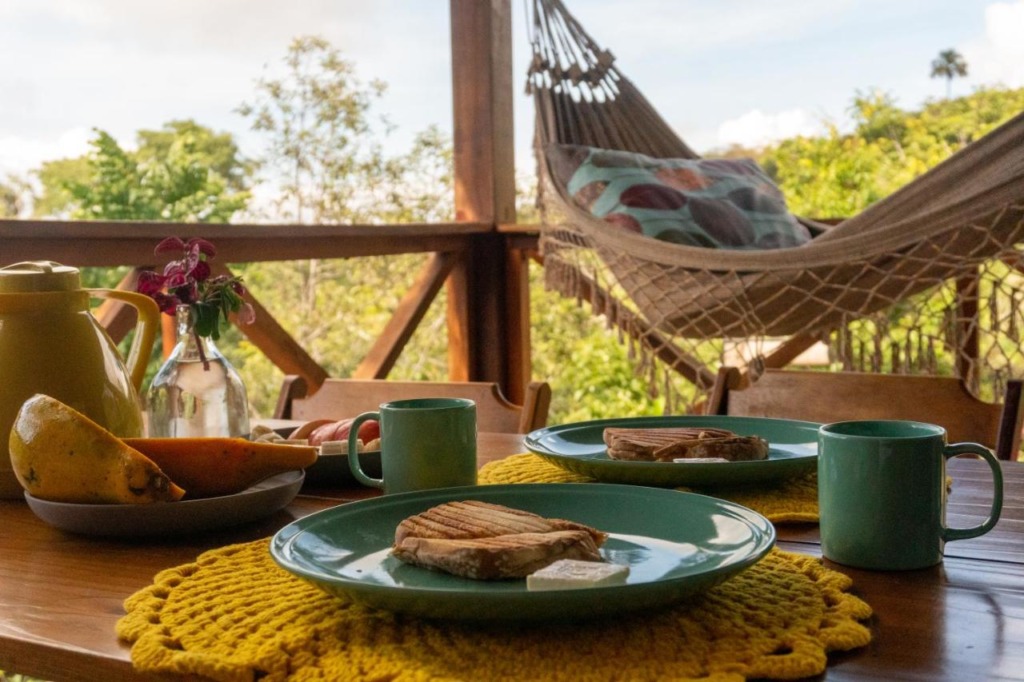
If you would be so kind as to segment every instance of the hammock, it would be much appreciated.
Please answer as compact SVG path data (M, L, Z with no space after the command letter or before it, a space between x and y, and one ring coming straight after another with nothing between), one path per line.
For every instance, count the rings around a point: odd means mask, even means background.
M554 142L641 153L656 158L700 158L675 133L617 67L610 52L598 46L558 0L533 0L532 60L526 89L534 95L540 200L544 225L541 240L548 286L570 296L589 299L597 311L656 349L670 340L689 361L703 367L688 377L705 387L725 352L738 352L752 375L764 367L764 339L793 337L830 342L833 361L846 369L962 374L988 395L999 395L1004 381L1024 370L1017 330L1024 293L1018 244L1024 236L1024 113L1014 118L895 193L834 227L797 217L816 237L803 246L769 250L709 249L662 242L609 224L577 206L550 166L545 150ZM709 357L707 340L718 340L716 357Z

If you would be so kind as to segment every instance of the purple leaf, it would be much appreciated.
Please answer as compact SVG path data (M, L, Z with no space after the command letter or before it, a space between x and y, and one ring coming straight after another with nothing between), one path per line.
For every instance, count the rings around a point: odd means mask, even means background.
M180 252L185 248L185 244L179 237L174 236L163 239L155 248L154 253L158 254L166 252L175 251Z

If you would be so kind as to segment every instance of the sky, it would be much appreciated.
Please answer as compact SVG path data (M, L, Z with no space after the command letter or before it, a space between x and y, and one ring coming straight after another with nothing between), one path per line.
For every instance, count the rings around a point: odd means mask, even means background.
M355 64L361 80L382 79L389 87L377 110L397 126L385 145L396 153L407 150L414 135L433 123L451 131L451 99L448 1L442 0L136 0L0 0L0 183L8 173L25 174L45 161L84 154L93 128L103 129L130 148L139 129L157 129L170 120L189 118L218 131L234 133L245 155L258 156L263 141L235 109L254 98L258 78L282 74L282 60L292 39L305 35L323 36ZM815 134L827 120L842 126L854 96L879 89L907 109L946 95L946 81L929 77L931 61L944 49L956 49L968 61L969 77L953 80L953 95L965 95L982 85L1024 86L1024 0L631 0L564 0L596 42L612 49L621 71L635 83L682 138L702 154L734 144L756 146L799 134ZM523 92L528 46L525 0L512 0L517 166L520 174L531 173L532 104Z

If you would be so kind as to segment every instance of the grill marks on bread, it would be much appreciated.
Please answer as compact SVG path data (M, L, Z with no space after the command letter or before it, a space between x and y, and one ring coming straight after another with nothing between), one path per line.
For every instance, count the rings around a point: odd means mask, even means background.
M634 461L671 461L677 458L721 458L731 461L745 461L767 459L769 449L767 441L757 436L740 436L728 430L704 427L630 428L610 427L604 430L603 435L609 458Z
M562 519L548 519L532 513L499 505L478 501L458 501L443 504L406 519L400 523L396 532L396 543L400 543L405 537L460 539L493 537L521 533L544 533L560 530L585 530L591 533L596 541L603 542L606 535L585 525Z
M392 553L403 562L471 578L488 579L521 578L559 559L568 558L583 560L602 561L599 550L608 535L583 524L561 519L550 519L525 511L479 501L457 501L442 504L404 520L399 524Z

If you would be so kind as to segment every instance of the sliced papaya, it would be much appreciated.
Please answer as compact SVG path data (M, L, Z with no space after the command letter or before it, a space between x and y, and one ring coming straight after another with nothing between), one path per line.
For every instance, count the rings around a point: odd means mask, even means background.
M315 447L251 441L240 438L130 438L123 440L127 445L141 452L156 463L173 481L187 490L189 498L210 497L238 493L263 480L279 473L306 468L316 461L319 452Z

